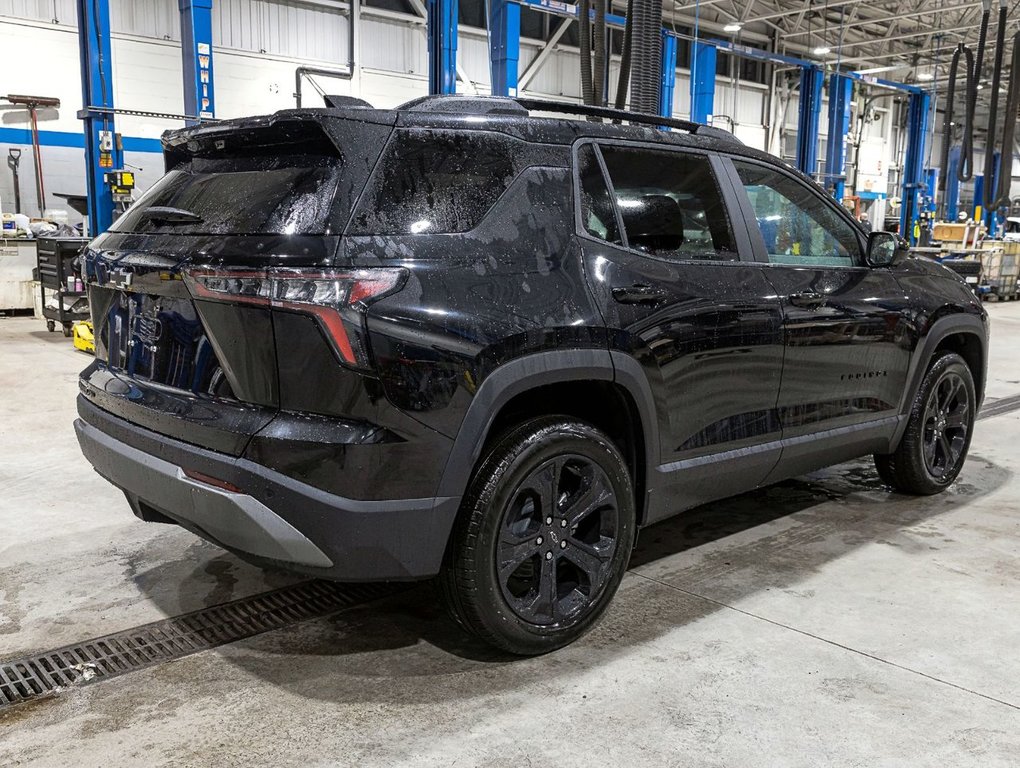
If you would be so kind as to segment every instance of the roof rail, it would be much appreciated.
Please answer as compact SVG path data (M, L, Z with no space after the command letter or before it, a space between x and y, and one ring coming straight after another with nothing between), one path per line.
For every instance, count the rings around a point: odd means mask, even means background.
M639 113L612 108L548 100L519 97L512 99L528 111L539 111L599 117L617 120L625 120L630 123L680 129L695 135L708 136L740 144L743 144L736 136L722 129L692 121Z
M455 95L451 94L421 96L395 108L399 111L419 111L481 115L497 115L502 114L526 116L526 108L505 97Z

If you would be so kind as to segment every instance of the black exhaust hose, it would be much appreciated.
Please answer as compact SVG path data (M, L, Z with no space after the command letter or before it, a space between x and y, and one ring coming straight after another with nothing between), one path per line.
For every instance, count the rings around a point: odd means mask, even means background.
M964 135L966 144L968 133L971 138L971 149L966 177L962 176L963 163L961 160L961 174L958 178L962 181L969 181L973 174L972 164L973 160L972 149L978 87L982 74L988 27L990 18L990 0L983 0L983 8L978 45L973 64L973 75L968 80Z
M941 192L945 192L947 181L950 149L953 142L953 123L956 82L961 55L964 47L961 42L954 51L949 68L946 99L942 132L942 141L940 157L940 170L937 189Z
M974 118L973 111L974 102L970 100L970 94L973 87L976 95L976 77L974 71L974 55L968 47L960 46L966 60L967 76L966 97L971 108L965 107L964 122L962 128L962 140L961 157L957 172L958 180L966 182L971 180L973 176L973 122Z
M994 203L994 208L1008 207L1010 203L1010 196L1013 168L1014 145L1016 138L1017 123L1020 119L1020 70L1020 31L1013 38L1013 44L1010 72L1011 76L1006 105L997 199Z
M624 109L626 105L629 85L631 64L632 18L634 0L628 0L626 14L626 20L623 35L622 51L618 82L615 100L615 109Z
M997 187L995 183L995 168L994 149L996 145L999 96L999 91L1001 80L1007 18L1007 6L1005 0L1000 0L1000 4L996 37L996 47L993 67L986 144L983 173L986 181L983 192L983 205L987 209L993 205L997 196ZM1003 153L1007 150L1004 144Z
M606 105L607 95L604 91L606 87L606 10L607 0L595 0L594 41L594 94L595 104L600 107Z
M632 91L632 109L640 113L653 114L658 113L660 90L662 6L661 0L634 0L634 10L633 70L631 79Z
M582 102L586 105L594 105L594 91L593 87L590 12L590 0L580 0L578 7L580 61L582 96Z

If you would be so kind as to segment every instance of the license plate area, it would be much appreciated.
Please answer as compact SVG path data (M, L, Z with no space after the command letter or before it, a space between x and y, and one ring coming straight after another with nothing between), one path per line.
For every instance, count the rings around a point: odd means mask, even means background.
M102 331L102 347L106 350L109 367L130 377L199 394L230 397L229 386L192 301L184 298L113 290L102 319L95 318Z

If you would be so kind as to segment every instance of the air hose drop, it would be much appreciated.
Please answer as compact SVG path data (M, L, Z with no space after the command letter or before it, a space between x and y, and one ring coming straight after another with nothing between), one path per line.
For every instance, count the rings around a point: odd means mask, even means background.
M953 142L953 131L954 103L960 62L961 58L965 59L967 72L965 98L964 119L961 127L962 145L957 177L962 182L970 181L973 177L973 140L977 94L982 69L991 9L991 0L983 0L982 4L983 8L978 47L976 55L964 43L960 43L954 52L950 65L944 122L941 158L941 171L939 175L938 188L941 193L945 191L948 172L950 146Z
M996 201L998 191L994 183L996 167L994 149L997 141L999 93L1001 82L1008 8L1006 0L1000 0L995 54L992 77L988 123L986 137L986 148L984 156L984 175L985 183L982 203L986 210L991 209ZM1007 153L1012 154L1012 145L1003 145L1003 156ZM1015 70L1012 78L1016 80Z
M1002 208L1010 205L1010 194L1013 170L1013 158L1017 124L1020 119L1020 31L1013 37L1010 76L1010 84L1007 96L997 194L992 208Z
M633 10L634 0L628 0L627 7L621 58L615 102L615 109L625 109L627 100L631 66L632 34L633 27L631 21Z

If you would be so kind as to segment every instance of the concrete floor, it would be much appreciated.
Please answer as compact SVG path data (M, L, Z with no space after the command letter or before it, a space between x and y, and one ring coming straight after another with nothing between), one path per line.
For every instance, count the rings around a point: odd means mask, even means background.
M604 622L582 642L547 657L509 662L462 638L424 585L374 604L87 686L0 713L0 766L414 765L419 766L615 765L640 766L1016 766L1020 759L1020 482L1015 475L1019 411L979 422L967 466L951 491L927 500L893 495L882 489L869 460L849 463L687 514L644 531L628 575ZM77 372L88 359L34 319L1 319L0 335L0 662L291 583L298 579L257 569L177 528L140 523L131 515L122 497L81 460L72 431ZM1020 303L992 305L993 356L987 393L991 399L1020 393Z

